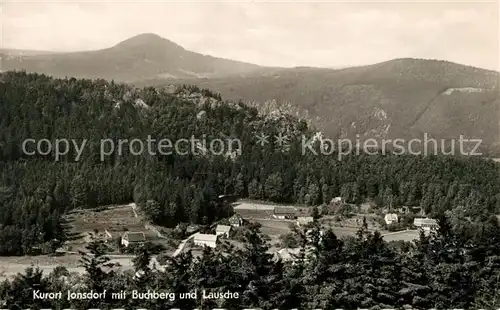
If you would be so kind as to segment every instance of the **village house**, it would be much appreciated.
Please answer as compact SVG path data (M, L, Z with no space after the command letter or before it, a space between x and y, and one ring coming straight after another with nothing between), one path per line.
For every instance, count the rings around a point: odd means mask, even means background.
M217 225L216 230L216 235L219 236L227 238L229 238L230 234L230 233L232 226L224 225Z
M414 226L418 227L418 228L422 229L426 232L434 231L438 229L440 227L435 219L425 218L415 218L414 221Z
M121 240L121 244L126 247L128 247L132 244L140 244L145 242L146 240L145 234L142 232L125 232L122 237Z
M218 236L217 235L196 233L194 236L194 244L200 246L207 246L212 248L216 248Z
M306 216L308 217L297 217L296 225L300 227L300 226L304 226L308 224L313 222L314 220L314 218L310 216Z
M386 224L388 225L399 222L398 221L398 215L394 213L389 213L385 215L384 219Z
M238 227L243 226L244 221L242 217L238 214L234 214L229 220L230 225L234 227Z
M273 213L273 217L277 218L278 219L294 219L296 214L296 211L294 207L275 207Z

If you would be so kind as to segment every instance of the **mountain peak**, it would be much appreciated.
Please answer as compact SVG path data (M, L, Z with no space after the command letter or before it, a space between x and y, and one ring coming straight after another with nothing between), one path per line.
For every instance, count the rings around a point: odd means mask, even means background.
M134 36L124 41L129 41L146 40L165 40L164 38L157 34L153 33L143 33Z
M159 47L157 46L164 47L171 47L183 49L182 47L175 43L156 34L152 33L144 33L132 37L121 42L114 46L117 47L128 47L126 48L135 47Z

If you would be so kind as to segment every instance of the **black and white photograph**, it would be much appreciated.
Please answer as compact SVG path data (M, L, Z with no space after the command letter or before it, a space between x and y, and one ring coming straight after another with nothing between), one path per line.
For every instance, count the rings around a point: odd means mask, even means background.
M487 1L374 1L231 1L0 0L0 309L263 310L500 309L500 1Z

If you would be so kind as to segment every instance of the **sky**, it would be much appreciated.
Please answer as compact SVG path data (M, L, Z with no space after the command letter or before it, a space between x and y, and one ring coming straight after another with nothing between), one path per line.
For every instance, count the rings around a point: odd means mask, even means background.
M144 2L134 1L24 1L4 0L0 17L0 47L7 48L61 51L95 50L110 47L130 37L143 33L155 33L195 52L268 66L304 66L337 67L371 64L397 58L407 57L446 60L499 71L499 0L486 2L459 2L455 1L435 2L426 1L412 2L399 1L385 2L308 2L288 1L284 2L204 1L177 2L167 1Z

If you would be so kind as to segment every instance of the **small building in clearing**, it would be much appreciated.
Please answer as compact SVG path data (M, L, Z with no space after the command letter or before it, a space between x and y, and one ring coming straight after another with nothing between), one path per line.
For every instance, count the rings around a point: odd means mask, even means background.
M132 244L140 244L145 242L146 240L145 234L142 232L125 232L122 237L121 240L121 244L126 247L130 246Z
M414 220L414 226L419 227L419 228L424 230L425 231L433 231L438 229L440 227L435 219L427 218L417 218L415 219Z
M236 227L243 226L244 221L242 217L238 214L234 214L229 220L230 225Z
M304 226L308 224L313 222L314 220L314 218L310 216L306 216L308 217L297 217L297 221L296 222L297 226Z
M394 213L389 213L385 215L384 219L386 224L388 225L399 222L398 221L398 215Z
M194 236L194 244L200 246L207 246L212 248L216 248L218 236L217 235L196 233Z
M294 207L275 207L273 212L273 216L278 219L294 219L296 214L296 211Z
M216 235L224 237L229 238L230 234L230 233L232 226L224 225L217 225L216 230Z

